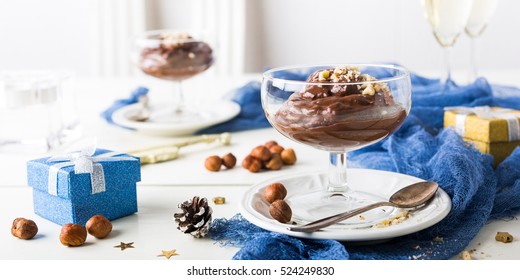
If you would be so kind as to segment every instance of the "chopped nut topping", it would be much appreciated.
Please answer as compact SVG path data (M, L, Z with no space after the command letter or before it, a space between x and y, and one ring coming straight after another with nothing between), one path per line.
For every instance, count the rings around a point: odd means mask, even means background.
M374 228L379 228L388 227L394 225L396 225L402 222L408 218L409 216L409 212L407 211L401 211L399 214L392 218L384 220L379 223L372 226Z
M363 95L374 95L375 93L375 92L374 88L372 84L367 84L365 89L362 92Z
M340 75L345 75L347 72L347 67L343 66L338 66L340 67L336 67L334 70L334 73Z
M173 33L166 33L162 34L158 37L161 41L161 44L165 46L166 47L174 47L182 43L182 41L193 38L188 34L186 33L175 33L171 32Z
M318 81L323 82L332 82L336 83L341 82L370 82L377 81L376 78L367 74L363 74L359 71L358 67L350 66L339 66L333 69L319 71ZM364 95L368 96L372 96L379 92L388 92L390 91L386 83L379 83L374 83L361 84L357 85L357 89Z
M468 251L462 251L461 254L461 258L464 260L472 260L472 257L470 252Z
M495 240L501 242L505 243L509 243L513 241L513 236L507 232L497 232L496 237L495 235Z
M442 237L436 236L433 240L433 242L442 243L444 241Z
M330 74L331 73L327 70L324 70L319 73L319 81L325 81L329 78Z

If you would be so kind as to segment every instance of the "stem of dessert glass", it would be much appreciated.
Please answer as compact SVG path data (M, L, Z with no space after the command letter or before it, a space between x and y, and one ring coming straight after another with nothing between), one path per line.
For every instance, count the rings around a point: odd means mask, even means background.
M476 51L477 45L476 38L474 37L472 37L470 41L471 41L470 46L470 53L471 67L469 81L471 84L477 77L478 73L477 54L477 49Z
M349 189L347 181L347 152L330 152L329 159L329 182L327 187L327 191L335 193L346 193Z
M445 75L441 80L443 89L445 90L448 89L449 85L451 82L451 74L452 56L451 54L452 50L452 46L445 46L443 47L444 51L444 56L445 70L444 75Z
M175 84L176 84L176 88L174 90L174 112L175 114L179 114L183 113L184 109L184 99L183 92L182 81L176 81Z

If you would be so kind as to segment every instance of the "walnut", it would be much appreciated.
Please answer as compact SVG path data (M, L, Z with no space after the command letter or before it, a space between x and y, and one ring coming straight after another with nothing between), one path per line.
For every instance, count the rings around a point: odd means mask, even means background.
M513 236L507 232L497 232L496 237L495 235L495 240L501 242L505 243L509 243L513 241Z

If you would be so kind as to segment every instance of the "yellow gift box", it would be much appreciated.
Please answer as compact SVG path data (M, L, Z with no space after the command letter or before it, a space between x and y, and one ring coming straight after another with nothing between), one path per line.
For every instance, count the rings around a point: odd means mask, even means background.
M493 155L494 159L494 165L496 166L509 156L513 152L516 147L520 146L520 141L506 142L499 142L491 143L479 141L471 140L473 139L464 138L465 141L472 144L476 149L483 153L489 154Z
M518 146L520 146L520 111L497 107L479 106L481 107L446 107L444 115L444 128L453 127L458 134L466 141L474 145L480 152L494 155L494 162L495 166L504 160Z

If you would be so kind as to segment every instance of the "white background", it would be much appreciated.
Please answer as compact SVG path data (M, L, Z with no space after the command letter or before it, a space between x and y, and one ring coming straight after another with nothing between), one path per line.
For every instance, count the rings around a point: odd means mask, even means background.
M78 76L129 76L137 73L128 59L128 37L133 33L147 29L204 26L219 29L219 65L234 61L236 67L229 68L227 72L258 72L265 68L292 64L341 62L397 62L417 72L438 73L443 70L442 51L435 40L423 15L421 1L414 0L192 0L19 0L15 1L0 1L0 70L13 69L62 68L73 70ZM479 40L480 66L482 72L520 69L520 1L501 0L487 30ZM454 67L456 71L466 71L469 66L469 39L462 35L454 48ZM223 34L221 26L227 24L229 28ZM208 17L221 19L208 23Z

